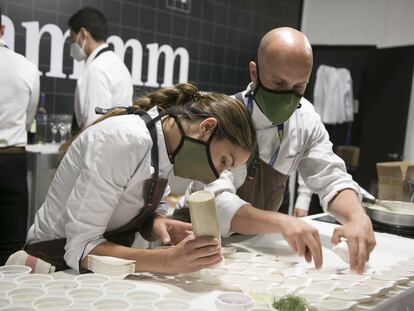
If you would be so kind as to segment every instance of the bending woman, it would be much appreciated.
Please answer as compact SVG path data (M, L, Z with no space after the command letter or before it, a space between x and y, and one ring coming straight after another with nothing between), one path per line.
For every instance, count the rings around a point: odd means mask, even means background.
M133 107L119 108L102 117L76 137L68 148L56 173L43 204L36 215L34 223L29 231L25 249L30 254L51 263L59 270L70 268L77 270L87 269L87 254L112 256L136 261L136 271L171 273L195 271L215 264L221 260L219 240L211 238L196 238L188 233L192 225L165 218L168 207L162 198L170 192L165 182L173 171L175 175L208 183L217 179L220 173L244 164L248 159L254 147L255 134L250 116L245 107L236 100L224 95L215 93L203 95L191 84L180 84L174 88L160 90L138 100ZM163 243L176 245L166 249L138 249L130 247L138 230L148 240L161 239Z

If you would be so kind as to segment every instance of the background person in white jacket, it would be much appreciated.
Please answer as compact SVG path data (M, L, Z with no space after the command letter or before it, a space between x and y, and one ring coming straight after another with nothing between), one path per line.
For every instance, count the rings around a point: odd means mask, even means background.
M36 215L34 223L29 231L26 248L27 253L52 264L59 270L70 267L76 270L86 267L87 254L112 256L136 261L136 271L171 273L195 271L213 265L221 260L219 240L211 238L195 238L187 234L192 225L165 218L168 207L165 198L169 191L161 181L166 182L173 170L176 175L208 183L216 179L222 171L240 166L247 161L255 144L255 134L250 115L242 104L228 96L216 93L201 95L193 85L181 84L174 88L161 90L139 99L132 108L116 110L85 130L72 142L59 166L42 206ZM131 249L136 230L149 240L159 239L166 244L172 243L177 246L166 249ZM141 117L135 114L136 110L146 110L149 115ZM146 123L148 119L155 124L155 129ZM155 188L151 186L152 178L156 178ZM150 199L158 197L158 201Z
M78 129L82 129L93 123L99 117L95 112L95 107L108 108L119 106L128 106L132 104L133 91L132 78L126 66L121 60L109 47L105 42L107 35L107 23L105 18L101 12L93 8L85 7L80 10L71 17L68 22L70 30L70 38L72 42L70 50L70 54L76 61L85 61L85 68L78 80L76 86L74 102L74 118L72 124L72 134L76 133Z
M1 24L1 8L0 10L0 129L0 266L4 264L8 257L23 246L26 238L27 228L28 199L26 157L25 147L27 143L27 133L35 116L39 98L39 75L37 67L23 56L8 48L2 39L4 32L8 30Z
M321 243L317 229L295 217L275 212L278 208L287 177L297 169L310 189L319 195L322 207L337 218L343 224L333 232L332 243L338 243L341 236L345 236L348 240L351 269L362 273L366 262L376 243L370 219L365 213L359 198L360 194L358 186L347 173L344 162L333 153L328 134L312 105L303 96L311 72L313 61L312 48L306 37L300 32L292 28L282 27L270 31L262 38L258 51L258 60L250 62L249 67L251 82L245 91L235 96L243 101L251 112L257 135L259 153L252 165L230 172L224 172L218 180L206 186L199 183L193 183L186 194L204 187L216 194L216 200L220 213L222 236L228 236L234 232L245 234L254 234L280 232L293 250L310 262L313 258L316 268L320 267L323 261Z

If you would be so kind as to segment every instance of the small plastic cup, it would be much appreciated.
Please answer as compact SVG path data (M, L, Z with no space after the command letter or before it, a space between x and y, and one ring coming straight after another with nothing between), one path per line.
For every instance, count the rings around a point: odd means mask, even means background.
M4 266L0 267L0 275L1 275L3 279L14 279L20 276L29 274L32 270L30 267L22 265L6 265L8 266Z

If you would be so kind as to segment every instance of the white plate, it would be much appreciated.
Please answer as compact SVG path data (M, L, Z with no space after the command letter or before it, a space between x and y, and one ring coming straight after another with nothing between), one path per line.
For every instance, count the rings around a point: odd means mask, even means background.
M228 265L225 265L225 269L227 269L232 272L238 272L246 270L252 267L252 265L251 263L243 262L239 262L237 263L232 263Z
M248 252L236 252L234 253L229 255L228 258L241 260L243 261L247 261L252 259L257 256L256 255L256 254Z
M372 277L367 275L351 274L337 274L336 276L335 274L335 279L340 280L342 280L354 282L363 282L368 280Z
M297 267L291 268L286 269L282 271L283 276L288 277L300 277L305 275L306 271L306 270L304 267L298 266Z
M362 303L367 303L373 301L373 297L367 295L363 295L356 293L348 291L334 291L328 294L330 298L328 299L341 300L354 301Z
M295 288L285 288L278 286L274 286L276 287L270 287L267 291L271 296L272 294L275 298L279 298L285 296L289 294L293 294L295 292Z
M377 287L365 285L356 285L352 287L348 290L350 291L358 294L372 296L370 297L375 297L379 295L382 289Z
M377 274L373 274L372 277L374 279L388 281L393 281L397 283L399 285L403 285L408 283L409 281L409 279L407 278L393 275Z
M267 255L259 255L255 257L254 257L248 261L250 261L256 263L270 264L275 262L275 256Z
M397 286L397 283L392 281L376 280L369 280L361 284L371 286L382 288L388 291Z
M281 287L288 288L293 288L297 289L302 288L309 286L312 282L312 279L308 278L288 278L290 279L286 279L286 280L281 286Z
M336 287L336 282L322 282L320 283L314 283L303 288L300 292L303 293L328 293L335 289Z
M353 286L360 284L357 282L342 280L335 280L337 284L336 287L338 289L344 290L348 289Z
M227 290L240 290L240 286L252 280L252 278L236 274L229 274L222 276L220 279L221 287L222 287Z
M318 310L323 311L343 311L348 310L357 305L359 303L355 301L336 300L332 300L330 299L328 300L324 300L317 304L317 306Z
M313 282L320 282L332 280L334 278L334 274L320 273L317 272L313 273L308 273L304 275L308 278L311 278Z
M264 275L270 275L273 271L273 269L267 268L253 267L243 271L244 276L245 275L250 275L259 277L259 278Z
M204 283L212 285L216 285L220 284L220 278L225 275L229 273L230 272L226 269L202 269L201 272L202 279L204 282Z
M316 304L328 297L328 295L319 293L306 293L298 292L296 295L301 297L305 299L309 304Z

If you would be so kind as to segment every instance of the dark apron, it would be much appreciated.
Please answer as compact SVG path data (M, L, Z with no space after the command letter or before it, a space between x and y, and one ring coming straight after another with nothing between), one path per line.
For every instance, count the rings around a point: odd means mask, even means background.
M76 118L75 112L73 112L71 128L71 136L74 136L81 130L77 121ZM108 51L112 51L112 48L108 46L99 51L95 56L93 60L94 60L99 56L104 53Z
M151 178L146 180L144 185L145 205L141 212L126 224L116 229L104 233L103 236L106 240L124 246L131 247L134 241L136 232L147 234L152 230L153 221L155 217L155 211L160 202L165 190L168 180L159 178L158 146L156 129L154 124L155 120L151 118L148 114L142 111L139 111L135 114L139 114L144 120L150 132L153 143L151 153L152 166L154 167L154 173ZM64 259L66 238L61 238L52 240L35 243L25 246L25 251L32 256L37 257L51 264L56 267L56 271L71 269L67 265Z

